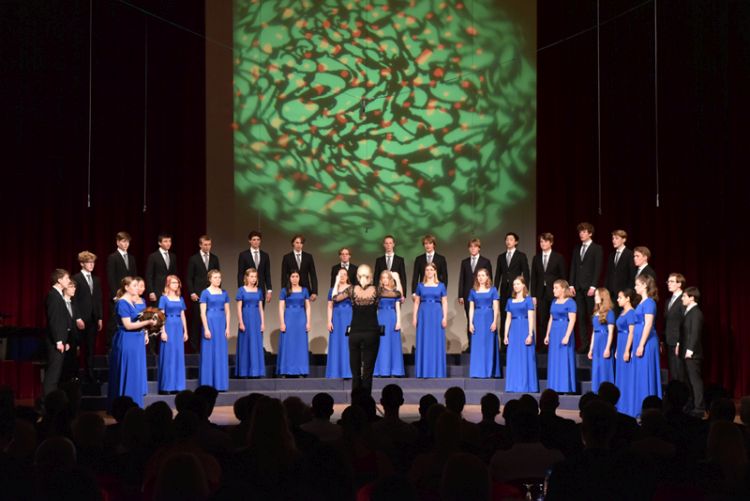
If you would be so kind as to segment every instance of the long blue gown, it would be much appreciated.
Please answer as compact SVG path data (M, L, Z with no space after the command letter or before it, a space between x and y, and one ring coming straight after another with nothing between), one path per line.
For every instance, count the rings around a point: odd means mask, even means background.
M110 355L110 365L109 369L110 375L108 392L110 401L119 396L130 396L137 405L143 407L145 390L144 385L146 378L146 368L144 334L142 329L127 331L122 322L122 318L129 318L134 322L139 313L138 308L125 299L120 299L116 306L118 329L113 339L112 349Z
M474 303L474 315L473 319L474 331L471 342L470 363L470 378L501 378L501 370L499 352L499 344L497 330L491 332L490 328L494 318L493 302L499 300L498 290L492 286L487 292L479 292L472 288L467 301Z
M263 332L261 332L261 322L259 306L263 298L263 293L261 289L252 292L247 291L244 286L239 288L235 300L242 303L242 318L245 328L244 332L238 330L238 337L236 353L236 363L235 374L239 377L265 377L265 364L263 342Z
M332 319L333 331L329 333L328 353L327 357L326 374L326 378L341 378L350 379L352 376L350 363L348 339L346 333L352 319L352 307L351 300L347 298L339 302L333 302L332 309ZM332 288L328 294L328 301L332 301Z
M417 321L415 361L417 378L446 378L446 343L445 330L441 324L443 315L441 299L447 295L444 284L440 283L436 286L426 286L422 283L419 283L415 292L420 298Z
M308 334L306 330L306 319L305 302L310 297L307 288L303 287L301 291L288 293L286 289L281 289L280 300L285 301L284 321L286 325L286 331L280 334L278 358L276 373L280 375L308 375L309 368Z
M143 351L135 351L134 355L142 359L143 371L143 375L141 379L142 383L143 391L143 395L148 395L148 372L145 339L146 332L143 330L140 332L144 335L143 344ZM136 315L135 319L145 310L147 306L145 302L140 297L138 302L134 304Z
M606 319L606 323L602 324L599 319L598 315L594 314L592 318L593 325L592 344L592 391L597 392L602 382L610 382L614 383L614 364L612 355L613 351L610 347L610 358L604 358L603 353L606 347L609 333L608 326L615 324L615 314L611 309L607 314Z
M166 295L162 295L159 301L159 308L165 313L165 329L167 336L167 342L161 341L159 353L159 366L158 383L159 391L165 392L170 391L181 391L185 389L185 373L183 327L181 315L186 308L183 298L176 300L170 300Z
M568 298L560 305L556 300L552 302L550 313L552 324L550 331L547 374L547 387L558 392L572 393L577 391L576 384L575 338L572 332L567 345L562 344L569 322L569 313L576 313L576 303L572 298Z
M229 385L228 354L226 332L226 320L225 305L229 303L229 297L226 291L216 294L211 293L207 288L200 295L200 303L206 304L206 320L212 339L205 339L205 331L202 330L199 372L199 384L212 386L219 391L226 391Z
M656 302L651 298L645 298L635 309L636 320L634 332L634 346L633 353L635 388L635 402L638 406L637 410L639 415L643 401L647 396L655 395L661 398L662 394L659 353L659 340L655 329L656 323ZM645 344L643 356L638 358L635 354L645 326L645 318L647 314L653 315L654 319L652 327Z
M632 309L627 312L620 315L616 320L617 334L617 344L615 368L615 384L620 391L621 395L616 407L619 412L635 417L640 413L640 405L635 405L635 378L634 365L632 357L635 351L636 342L634 337L630 352L631 358L627 363L624 359L625 350L629 333L629 326L636 324L636 317L635 310Z
M401 331L395 330L396 320L396 304L401 298L391 298L383 297L379 300L377 316L379 324L384 326L384 335L380 337L380 343L375 365L374 372L374 376L404 376L405 372L401 338Z
M535 341L530 345L525 344L528 333L529 312L534 310L533 300L527 296L524 301L516 302L508 300L506 304L506 312L511 313L511 323L509 328L508 339L505 392L537 393L539 389L535 348Z

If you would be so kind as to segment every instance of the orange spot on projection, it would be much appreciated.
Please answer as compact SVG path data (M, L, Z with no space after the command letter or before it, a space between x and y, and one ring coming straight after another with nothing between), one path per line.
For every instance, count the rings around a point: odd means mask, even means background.
M464 4L460 2L456 4L456 8L459 9L463 9L464 5Z
M435 80L431 80L429 83L430 88L431 87L435 87L436 86L436 82Z
M339 24L340 29L347 30L348 28L348 23L344 22L343 22Z
M469 81L463 81L461 85L462 85L463 88L469 88L471 84L470 83Z
M343 195L339 194L337 195L336 195L334 199L336 201L340 201L344 199Z
M360 160L360 164L366 167L369 167L369 161L362 159L364 160Z
M389 76L391 72L390 69L386 68L384 68L380 70L381 76L385 77Z
M333 51L332 51L334 55L336 55L341 51L341 47L340 45L336 45L335 47L334 45Z
M239 97L240 96L242 95L240 91L239 90L235 92L235 95Z
M297 143L301 145L305 143L304 142L302 138L297 138Z
M352 36L355 38L359 38L361 35L361 30L357 29L356 29L352 31ZM356 45L356 42L355 43Z
M466 28L466 32L471 36L475 36L479 33L478 32L475 27L471 26L470 26Z
M369 87L373 87L375 85L374 82L370 81L367 81L366 86Z
M234 121L231 125L231 128L236 131L237 130L239 129L239 125L235 122Z
M444 49L444 45L442 44L438 44L437 47L438 50L442 50Z
M284 134L280 136L278 140L278 144L282 147L286 147L288 143L289 139L289 136L286 134Z
M407 118L406 117L402 117L399 121L399 123L403 125L404 124L407 122Z
M456 144L453 148L454 152L457 153L461 153L461 152L463 149L463 144Z
M372 42L373 44L373 40L372 37L369 36L365 38L365 41L371 44Z
M323 86L319 84L320 85L316 85L315 90L318 94L319 95L320 95L324 92L324 88Z
M428 12L425 17L428 19L432 19L434 16L435 15L431 12Z
M344 124L347 122L346 117L341 113L339 113L336 115L336 119L339 123Z
M397 17L402 18L406 15L405 14L403 11L399 11L396 15Z
M456 109L460 109L462 106L462 104L457 102L458 103L454 103L453 107Z
M310 131L312 134L316 134L318 129L318 127L314 125L311 125L310 127Z
M456 48L460 49L463 48L463 44L462 42L458 42L457 44L456 42Z
M304 36L306 40L311 40L313 36L312 32L306 32Z
M369 11L373 10L373 6L371 4L367 4L364 9L369 12Z
M259 97L259 101L260 99L261 101L265 99L265 95L263 94L261 94L257 97Z
M411 105L412 104L408 101L406 101L401 105L405 108L409 108Z
M406 170L404 174L407 177L411 177L412 175L411 171L407 170ZM409 162L405 159L403 159L402 162L403 165L407 165L408 163Z
M328 186L329 190L333 190L337 187L337 183L333 182L335 183L333 183Z
M388 5L383 5L381 8L382 10L387 12L389 9Z
M371 25L370 28L372 31L377 31L379 30L379 26L377 25Z
M383 113L379 110L374 110L374 115L376 116L380 116L381 113Z
M356 26L361 28L364 24L361 20L359 20L355 22L355 24Z
M310 52L305 52L304 57L308 59L312 57L312 53Z
M355 60L357 64L362 64L363 60L363 58L359 57L358 56Z
M460 61L460 57L456 56L456 57L451 58L451 61L455 63L459 63Z
M379 170L375 170L374 169L373 174L375 177L379 177L380 172Z
M330 130L327 134L328 137L333 137L335 134L335 130Z
M343 149L344 148L344 144L343 143L339 143L338 146L339 149Z
M292 177L293 177L294 180L300 180L301 178L301 173L297 172L295 172Z
M348 78L349 76L349 72L347 70L343 70L340 72L340 76L343 78Z
M444 70L441 68L436 68L433 72L434 77L436 78L440 78L444 76Z
M412 38L415 42L418 38L417 35L412 35Z
M362 77L366 77L366 71L364 70L360 70L360 72L359 72Z
M276 180L278 181L282 181L284 178L284 176L280 174L277 174L275 177Z
M391 141L393 138L393 134L391 133L387 133L386 135L386 139L389 141Z
M322 110L322 114L324 117L328 117L329 115L329 110L326 108Z
M273 156L274 160L280 160L281 156L281 154L277 154Z
M327 29L330 28L331 24L329 20L325 19L322 24L323 28Z
M259 40L254 40L252 44L253 47L258 47L259 45Z
M403 80L398 83L400 84L402 88L404 88L408 86L408 81L404 80Z
M416 181L416 183L417 187L421 188L422 187L424 183L424 179L421 178Z
M303 180L306 181L310 178L309 177L307 174L303 174L302 177Z
M315 183L314 187L317 189L321 189L322 188L322 184L320 182L316 182L318 183Z
M354 86L359 86L360 82L358 78L354 78L351 82L351 85Z
M251 120L251 124L257 124L258 122L256 118L252 118Z
M325 72L327 69L326 65L321 63L317 65L317 68L319 72Z
M448 175L451 177L454 177L456 172L456 170L455 169L451 169L448 171Z

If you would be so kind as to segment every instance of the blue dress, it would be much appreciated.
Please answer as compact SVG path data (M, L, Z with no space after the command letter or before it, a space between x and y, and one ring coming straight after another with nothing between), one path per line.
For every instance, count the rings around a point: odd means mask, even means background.
M632 309L625 313L621 314L617 319L616 323L617 333L617 343L615 369L615 384L621 392L621 396L616 405L618 411L633 417L637 416L640 412L640 405L636 405L634 392L635 388L635 376L633 359L632 357L635 351L632 347L636 346L635 335L630 353L631 357L627 363L624 358L629 332L629 326L636 324L636 312Z
M309 368L308 334L306 330L306 319L305 301L309 299L308 289L303 287L301 291L288 293L286 289L281 289L280 300L285 301L284 323L286 324L286 331L280 334L278 358L276 372L280 375L308 375Z
M206 288L200 295L200 303L206 304L206 320L212 339L205 339L205 331L202 330L199 372L199 384L211 386L220 391L227 391L229 384L228 358L227 339L225 334L227 326L226 322L225 305L229 303L229 296L225 290L218 294L213 294Z
M638 406L637 410L640 415L643 399L654 394L661 398L662 394L659 353L659 340L655 329L656 323L656 302L651 298L645 298L635 309L636 322L634 332L633 358L635 377L635 402ZM636 350L645 326L645 318L647 314L653 315L654 319L651 330L644 346L643 356L639 357L635 355Z
M420 301L417 320L415 361L417 378L446 378L446 343L445 330L441 324L443 316L441 299L447 295L444 284L440 283L436 286L426 286L422 283L418 283L415 294L420 297Z
M509 299L506 304L506 312L511 313L511 323L509 329L507 354L505 392L538 393L539 389L535 348L535 343L526 346L525 341L528 336L529 311L534 311L534 306L532 298L527 296L524 301L518 302Z
M473 319L474 331L472 335L470 358L470 378L497 378L501 376L501 371L499 355L499 344L497 330L491 332L490 328L494 318L493 302L499 300L498 290L492 286L487 292L481 292L471 289L468 300L474 303L474 315Z
M142 354L142 362L144 369L142 380L143 391L143 395L148 395L148 369L145 340L145 330L140 331L144 336L144 348ZM141 298L141 301L134 304L136 313L134 320L137 320L138 315L144 311L147 306L145 302ZM138 356L140 356L141 352L138 352ZM150 338L148 342L151 342Z
M614 364L612 355L613 351L610 346L610 358L604 358L603 354L606 347L609 334L608 325L615 325L615 314L611 309L607 314L606 319L606 323L602 324L597 314L593 314L592 357L592 391L598 392L599 387L602 382L609 382L614 383Z
M261 321L259 307L263 298L263 293L261 289L249 293L243 286L239 288L235 300L242 303L242 320L245 327L245 332L239 331L236 352L236 376L243 377L265 377L265 361L263 343L263 333L261 329Z
M567 345L563 345L562 342L569 324L569 313L576 313L576 303L572 298L568 298L560 305L556 300L552 302L550 313L552 325L550 330L547 375L547 387L558 392L572 393L577 391L576 384L575 339L572 331Z
M379 299L377 315L379 325L384 325L384 335L380 337L380 344L374 370L374 376L404 376L405 374L401 335L400 331L395 330L396 320L396 304L401 298L389 298L383 297Z
M113 340L112 350L110 354L110 383L108 391L111 400L116 397L125 395L131 397L136 404L143 407L145 395L147 391L146 357L145 352L144 333L143 329L133 330L126 330L121 319L126 317L134 321L138 315L145 307L139 307L124 299L120 299L116 306L118 329Z
M158 386L160 391L181 391L185 389L185 368L183 332L183 327L181 315L186 309L184 301L181 297L177 301L169 299L166 295L162 295L159 301L159 307L164 313L166 318L164 327L167 335L167 342L161 342L159 353L159 363Z
M328 353L327 357L326 374L326 378L343 378L350 379L352 376L350 363L348 339L346 333L352 319L352 305L349 298L339 302L333 302L332 309L332 319L333 331L329 333ZM328 301L332 301L332 288L328 294Z

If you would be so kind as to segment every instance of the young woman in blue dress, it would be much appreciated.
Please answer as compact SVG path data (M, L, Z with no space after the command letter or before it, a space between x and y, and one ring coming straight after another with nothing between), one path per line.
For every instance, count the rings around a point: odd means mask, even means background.
M188 340L185 312L186 307L181 294L181 283L178 277L170 274L166 279L165 288L157 306L165 313L165 322L160 335L158 387L159 392L176 393L185 389L184 343Z
M351 286L347 269L342 268L337 272L336 280L328 295L327 314L329 336L326 374L326 378L338 378L351 379L351 372L347 330L351 324L352 314L352 301L348 299L335 303L334 298L340 293L347 291Z
M500 377L501 373L499 354L499 345L497 328L499 317L499 297L497 289L493 286L487 269L481 268L476 271L474 286L470 291L468 296L469 310L469 332L472 337L470 352L470 377L477 378L483 378Z
M506 392L537 393L539 389L535 349L536 345L534 328L536 324L534 303L528 292L524 277L519 275L513 282L512 286L513 290L511 298L506 303L506 316L504 340L504 344L508 346L507 352L505 390Z
M300 274L295 269L289 276L288 287L281 290L279 305L280 325L281 334L280 336L277 369L277 374L287 376L307 376L309 372L309 362L308 333L310 329L311 316L310 295L307 288L300 286Z
M381 337L374 371L374 375L383 377L394 376L405 376L401 337L400 314L400 285L397 280L398 274L385 270L380 273L378 290L382 293L387 292L386 296L379 298L377 311L378 323L383 326L384 332Z
M635 403L640 407L644 399L649 396L655 395L661 398L662 394L659 353L659 342L655 326L655 318L657 309L658 289L652 276L641 274L635 279L635 291L640 296L641 300L635 310L636 322L634 331L635 355L633 360L635 373Z
M226 391L229 385L227 340L230 336L229 327L230 312L229 305L229 297L226 291L221 288L222 278L220 271L213 269L208 272L209 287L202 291L200 298L201 317L203 325L203 335L201 341L200 363L199 370L199 384L212 386L218 391Z
M597 392L602 382L609 382L614 383L614 369L613 358L611 357L615 326L615 316L609 291L605 288L596 288L594 302L594 312L592 318L592 338L588 356L589 360L592 360L592 391Z
M259 286L258 271L254 268L249 268L244 272L243 279L244 285L238 289L236 296L236 309L238 320L238 337L236 355L236 376L241 378L252 377L265 377L265 366L263 342L264 322L263 291Z
M575 348L575 339L573 335L573 329L576 321L577 313L576 302L572 299L567 281L560 279L553 283L553 294L555 298L551 305L546 337L544 341L549 347L547 373L547 387L561 393L573 393L577 391L576 379Z
M447 324L447 294L444 284L439 281L435 264L429 263L425 266L424 275L424 281L418 284L414 295L413 324L416 328L416 362L416 378L446 378L446 345L445 328Z
M617 333L617 339L615 357L615 384L622 394L616 405L618 411L634 417L640 413L640 404L635 405L635 374L632 359L632 349L636 319L633 304L637 305L639 299L635 292L628 288L618 293L617 301L622 311L616 321Z

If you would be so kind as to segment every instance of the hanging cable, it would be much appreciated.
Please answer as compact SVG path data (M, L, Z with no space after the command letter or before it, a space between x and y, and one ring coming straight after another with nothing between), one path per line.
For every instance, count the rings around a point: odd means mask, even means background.
M600 0L597 0L597 16L596 31L597 83L597 148L598 190L598 214L602 216L602 182L601 159L601 88L600 65Z
M148 18L144 18L145 29L144 30L144 130L143 143L144 147L143 158L143 209L144 214L147 210L147 179L148 165L147 158L148 136Z
M93 18L93 0L89 0L89 60L88 77L89 81L88 110L88 148L87 171L87 208L91 208L91 170L92 148L92 40Z
M660 207L660 179L659 156L659 138L658 93L658 18L657 14L658 8L657 0L654 0L654 87L654 106L655 150L655 168L656 196L655 200L657 209Z

